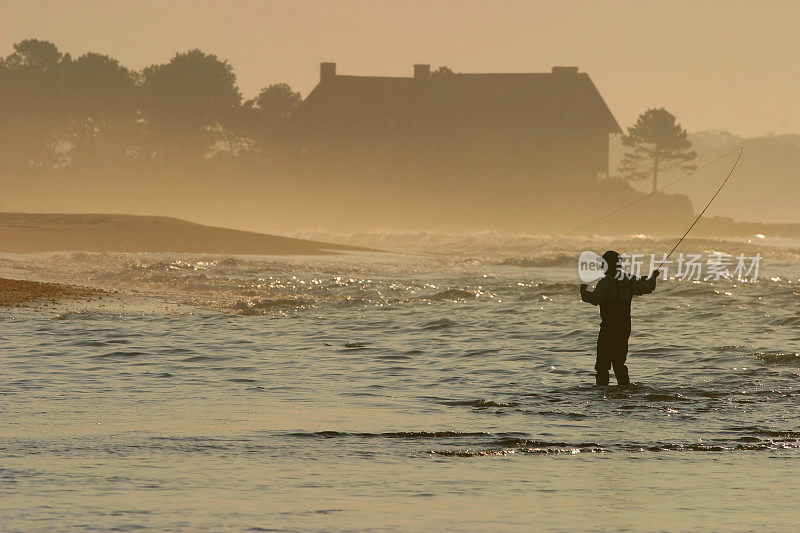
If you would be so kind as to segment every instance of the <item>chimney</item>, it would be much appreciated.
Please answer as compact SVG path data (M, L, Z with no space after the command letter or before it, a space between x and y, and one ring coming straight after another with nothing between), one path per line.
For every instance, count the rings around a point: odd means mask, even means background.
M577 66L552 66L552 74L557 75L573 75L578 74L578 70L579 70Z
M414 80L426 80L430 78L430 64L414 64Z
M321 62L320 65L320 82L331 80L336 76L336 63L330 62Z

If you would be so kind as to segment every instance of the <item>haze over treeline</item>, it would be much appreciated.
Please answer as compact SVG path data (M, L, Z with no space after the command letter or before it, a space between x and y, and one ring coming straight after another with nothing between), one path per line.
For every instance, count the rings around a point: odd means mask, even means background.
M14 43L33 36L52 41L76 57L92 50L113 56L135 71L168 61L174 53L200 47L232 62L243 97L253 99L269 80L281 80L307 95L318 81L316 66L321 61L338 61L343 71L380 76L401 76L412 63L444 64L459 72L544 72L554 65L577 65L590 74L621 124L632 124L644 109L664 106L690 131L726 129L746 137L800 132L800 108L794 105L800 80L795 51L800 49L800 4L794 0L672 0L668 2L573 0L565 2L546 0L430 0L424 2L357 0L287 2L283 0L234 1L108 0L0 0L0 56L10 55Z
M231 64L212 53L196 49L177 53L168 62L133 71L101 52L74 57L46 40L21 40L0 65L0 170L3 184L0 208L7 211L112 212L171 215L214 224L260 230L413 228L418 229L462 229L553 230L535 225L542 220L524 212L555 208L564 214L552 224L562 227L577 217L564 197L556 205L541 193L542 184L517 171L514 163L503 159L503 150L476 152L476 159L504 179L488 188L479 177L460 180L459 168L439 170L444 179L432 184L431 172L399 158L405 166L389 173L385 167L364 167L358 153L350 154L335 170L325 161L302 165L303 155L286 130L303 98L280 80L266 80L257 98L243 99ZM724 132L691 134L700 162L714 158L738 143L749 149L736 179L741 188L722 198L715 212L744 220L797 222L789 197L797 197L800 144L796 136L774 136L745 140ZM628 199L634 192L627 185L611 179L615 195ZM707 189L700 185L680 190L693 194L694 204L702 203ZM453 74L446 68L432 71L432 77ZM617 160L612 152L610 175L614 177ZM711 174L705 185L717 179Z
M800 195L800 134L768 135L753 137L743 137L724 130L692 132L688 136L698 156L697 163L702 164L740 147L744 148L742 157L732 177L709 209L710 214L732 217L737 220L777 223L796 223L800 221L796 200ZM689 195L695 207L700 208L709 200L733 164L731 159L722 161L690 178L670 187L670 191ZM618 142L611 142L611 168L616 169L620 161L623 149ZM681 177L680 173L672 172L664 175L663 184Z
M210 158L269 152L282 122L290 116L301 97L286 84L277 83L264 88L256 98L243 101L230 63L196 49L177 54L166 64L150 66L140 71L130 70L110 56L92 52L74 58L47 41L31 39L15 44L14 53L2 59L0 66L0 90L5 104L2 108L3 159L8 168L32 168L96 167L108 161L114 164L140 162L165 163L203 161Z

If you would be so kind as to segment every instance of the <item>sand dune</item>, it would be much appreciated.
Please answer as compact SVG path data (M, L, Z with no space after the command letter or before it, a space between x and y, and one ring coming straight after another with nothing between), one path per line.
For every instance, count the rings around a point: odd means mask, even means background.
M113 252L168 252L266 255L319 255L347 251L369 251L369 249L202 225L168 217L104 214L50 214L0 213L0 252L27 253L62 251Z

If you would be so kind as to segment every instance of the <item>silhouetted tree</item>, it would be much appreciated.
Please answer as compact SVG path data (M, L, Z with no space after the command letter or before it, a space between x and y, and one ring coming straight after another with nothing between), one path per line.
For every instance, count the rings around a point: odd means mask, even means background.
M676 117L663 108L658 109L649 109L639 116L636 123L628 129L628 135L623 137L622 145L633 149L625 153L619 170L626 179L634 181L652 177L653 182L652 189L654 193L657 189L658 177L659 172L677 169L687 172L697 167L690 163L697 155L691 148L691 143L688 138L686 130L676 123Z
M275 148L275 144L282 128L297 108L302 99L299 92L294 92L288 84L278 83L262 89L256 98L246 101L243 107L243 126L244 132L252 141L255 148L262 152Z
M107 56L94 53L88 53L73 61L66 70L65 75L66 94L69 104L69 111L72 116L73 139L74 147L72 155L73 159L93 160L99 157L117 157L124 156L127 150L132 149L134 127L137 114L136 103L134 99L135 75L114 59Z
M435 78L443 78L451 76L455 74L449 67L445 66L440 66L439 68L431 72L431 76Z
M148 155L161 158L177 156L186 159L200 159L207 155L219 141L225 140L225 131L236 118L241 102L241 97L231 65L226 61L221 61L214 55L196 49L182 54L176 54L168 64L148 66L142 73L142 82L139 92L140 109L146 124L149 143L145 149Z
M53 43L34 39L26 39L14 45L14 53L0 60L0 104L0 149L6 164L13 163L23 166L47 167L61 164L64 158L59 152L68 138L68 104L64 88L64 72L71 62L71 56L62 54Z

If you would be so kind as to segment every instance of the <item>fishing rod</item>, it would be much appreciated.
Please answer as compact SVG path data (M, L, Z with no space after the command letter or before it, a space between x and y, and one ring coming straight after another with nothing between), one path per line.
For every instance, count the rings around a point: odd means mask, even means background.
M565 233L560 235L530 249L530 253L571 235L611 216L666 189L667 188L692 176L698 172L726 158L732 154L738 152L736 162L729 173L725 180L710 201L687 231L673 249L667 257L672 254L688 233L691 230L719 193L732 174L741 156L743 147L739 147L707 163L661 187L614 210L590 221Z
M712 197L690 226L655 270L659 270L683 241L699 220L724 187L733 173L741 157L743 151L743 147L739 147L737 157L731 169L728 174Z
M738 152L736 159L727 175L714 194L702 210L697 216L689 227L658 266L653 272L659 271L664 264L680 245L689 233L694 227L724 187L733 173L741 157L743 150L743 146L723 156L723 158L737 150ZM649 300L650 330L650 337L654 339L653 326L652 299Z

